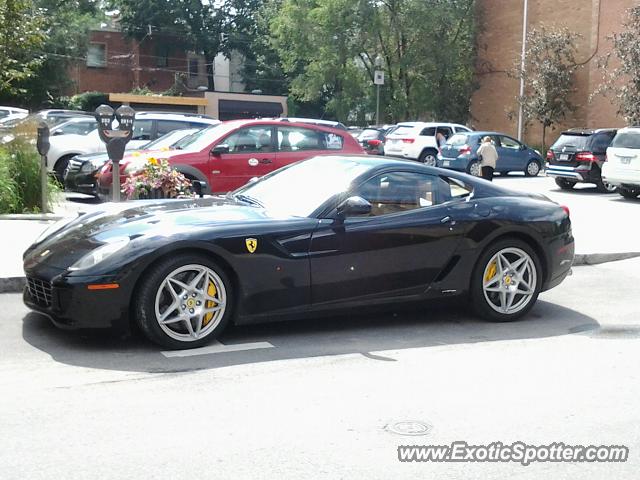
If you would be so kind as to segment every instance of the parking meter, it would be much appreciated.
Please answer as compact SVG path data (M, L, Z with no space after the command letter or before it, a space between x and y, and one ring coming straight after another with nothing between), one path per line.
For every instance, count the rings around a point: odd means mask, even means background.
M95 112L95 117L98 123L98 129L100 138L105 144L109 158L112 162L112 173L113 183L112 198L114 202L120 201L120 177L119 162L123 158L126 145L132 137L135 116L135 112L131 107L123 105L115 111L108 105L100 105ZM113 129L113 122L115 118L118 122L118 129Z
M41 157L41 165L40 169L41 183L41 201L43 214L48 212L47 197L48 181L47 174L47 157L50 147L50 140L49 142L50 131L48 125L44 122L40 122L37 128L37 150Z

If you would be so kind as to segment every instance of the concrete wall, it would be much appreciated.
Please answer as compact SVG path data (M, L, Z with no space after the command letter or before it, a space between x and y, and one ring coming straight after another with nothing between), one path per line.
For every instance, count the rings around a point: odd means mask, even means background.
M585 66L576 73L575 90L571 97L577 108L556 130L547 134L547 144L554 140L562 129L575 126L597 127L621 126L625 122L616 115L616 109L607 99L600 96L589 102L589 98L601 82L601 75L597 68L597 59L611 50L611 44L605 37L621 29L624 11L638 2L633 0L529 0L528 23L529 30L543 24L547 26L563 26L582 35L577 44L578 48L576 58L577 62L585 62ZM478 0L477 7L481 28L478 39L478 56L477 79L479 87L472 96L471 109L473 126L477 129L499 130L516 136L517 130L517 98L519 86L518 80L509 77L506 73L519 64L522 34L523 0ZM532 144L541 144L541 128L533 123L525 132L525 139ZM507 115L509 111L516 113L512 120Z

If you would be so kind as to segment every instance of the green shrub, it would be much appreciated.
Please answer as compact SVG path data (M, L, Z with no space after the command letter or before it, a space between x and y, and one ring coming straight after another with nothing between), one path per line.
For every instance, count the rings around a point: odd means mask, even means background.
M101 92L94 91L75 95L69 99L68 103L69 107L68 108L90 112L94 111L100 104L109 104L108 94Z
M42 211L40 169L40 158L32 143L21 139L17 139L7 144L0 146L0 214L38 213ZM60 190L53 178L49 177L48 196L47 202L50 207L52 200Z

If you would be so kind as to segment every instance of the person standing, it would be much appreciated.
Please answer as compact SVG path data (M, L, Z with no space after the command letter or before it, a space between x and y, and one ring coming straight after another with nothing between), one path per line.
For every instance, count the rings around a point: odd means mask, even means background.
M482 178L492 181L494 171L496 167L496 163L498 159L498 154L490 136L484 136L481 146L477 149L477 154L480 161L481 173Z

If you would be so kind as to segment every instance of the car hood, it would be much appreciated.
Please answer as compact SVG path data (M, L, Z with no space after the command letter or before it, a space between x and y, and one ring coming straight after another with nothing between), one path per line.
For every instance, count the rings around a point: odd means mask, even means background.
M67 268L92 250L104 244L129 237L131 249L137 244L153 239L161 242L187 240L201 233L215 229L234 229L240 227L245 229L254 223L262 223L268 221L286 220L292 218L273 215L263 208L256 207L225 197L213 197L204 199L145 201L131 201L124 204L105 204L105 208L82 215L74 219L58 230L31 246L24 254L25 269L30 269L41 263L54 267Z

